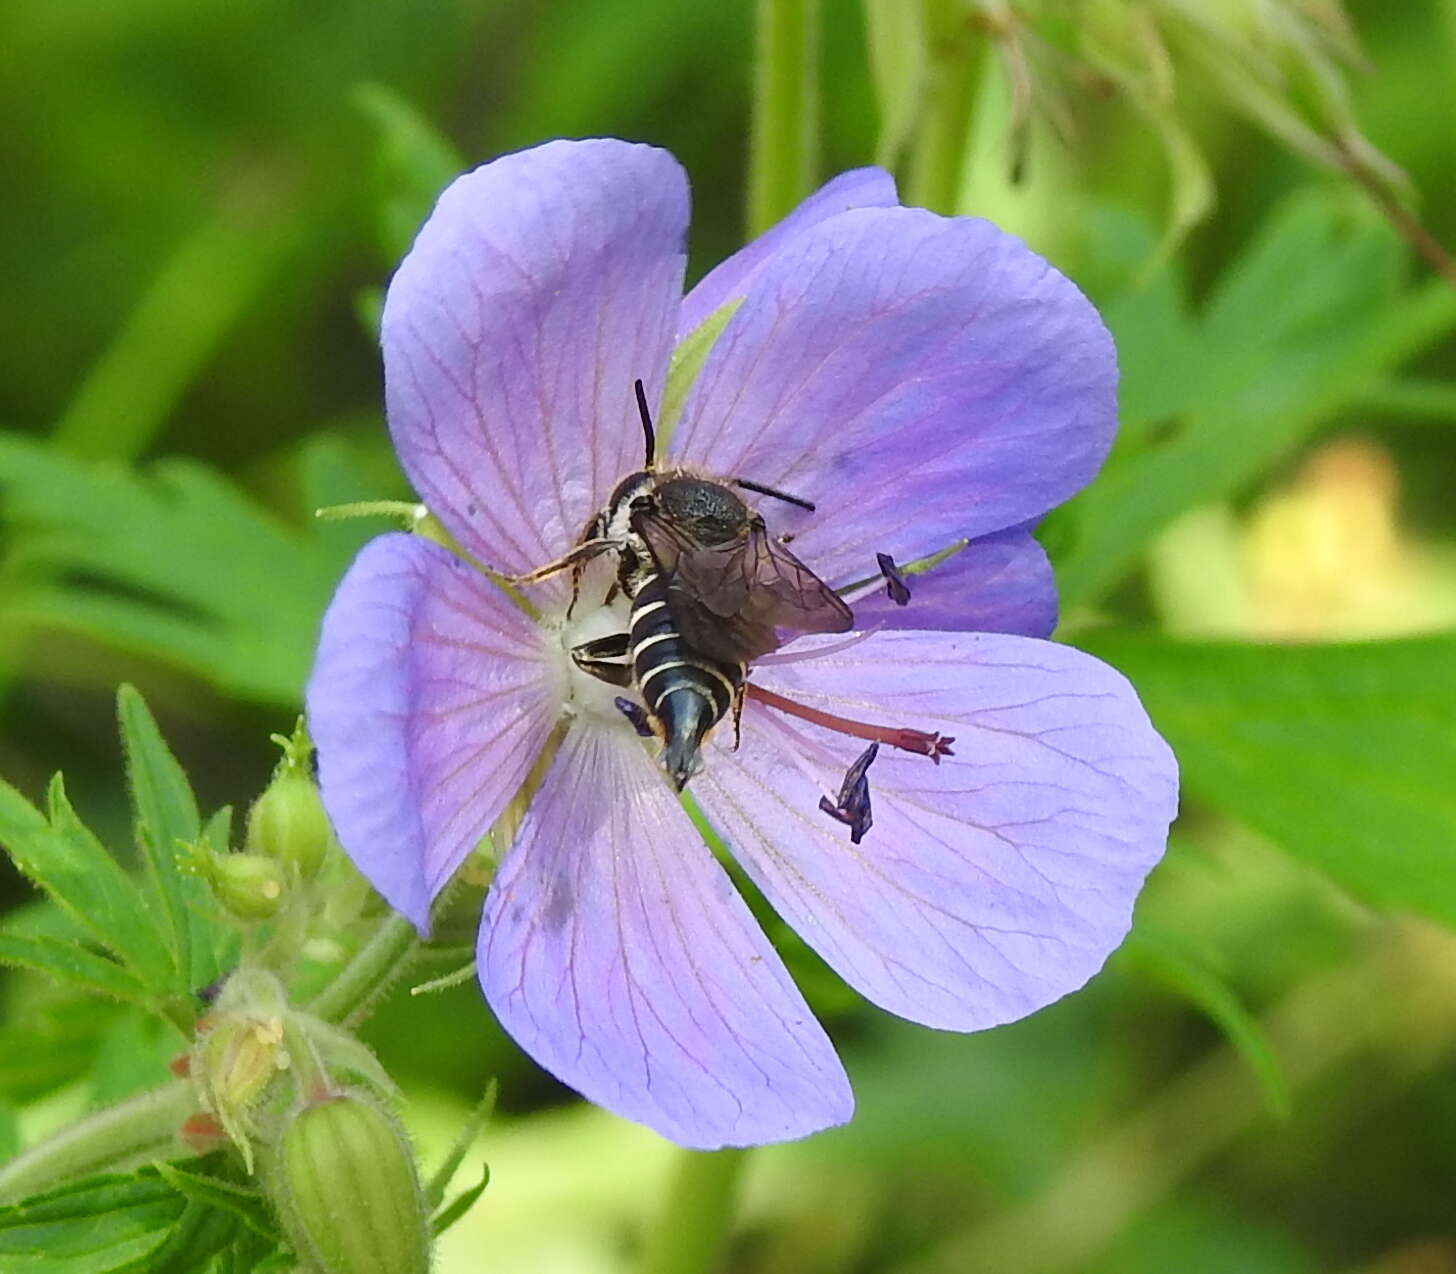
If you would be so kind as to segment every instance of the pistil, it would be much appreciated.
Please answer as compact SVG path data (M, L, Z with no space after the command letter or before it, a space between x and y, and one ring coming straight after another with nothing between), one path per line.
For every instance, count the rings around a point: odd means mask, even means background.
M955 738L904 727L885 727L857 721L803 705L753 683L745 685L746 696L786 714L852 737L885 744L905 751L927 756L938 765L942 756L955 755L950 747Z

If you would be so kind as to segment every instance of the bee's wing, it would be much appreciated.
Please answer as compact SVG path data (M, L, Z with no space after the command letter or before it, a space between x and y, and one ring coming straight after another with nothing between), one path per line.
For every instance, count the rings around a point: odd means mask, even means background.
M728 662L751 661L779 647L778 628L803 632L842 632L853 625L851 610L824 582L759 525L746 538L724 546L700 546L668 522L649 512L636 525L668 581L669 605L683 639L702 654Z

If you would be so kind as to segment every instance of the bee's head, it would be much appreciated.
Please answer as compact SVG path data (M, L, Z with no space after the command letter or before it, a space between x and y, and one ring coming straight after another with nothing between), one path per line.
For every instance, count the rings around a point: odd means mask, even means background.
M741 538L748 532L751 517L749 509L735 493L722 484L688 475L679 475L660 482L652 493L652 499L663 516L682 527L699 543L706 546L725 544Z

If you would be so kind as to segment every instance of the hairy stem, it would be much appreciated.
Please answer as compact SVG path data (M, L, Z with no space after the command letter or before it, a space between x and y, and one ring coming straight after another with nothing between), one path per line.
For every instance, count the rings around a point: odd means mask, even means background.
M178 1080L134 1096L74 1122L0 1167L0 1202L13 1202L87 1175L110 1170L125 1170L154 1160L184 1157L192 1153L177 1139L180 1126L197 1105L192 1084Z
M740 1149L727 1149L713 1152L679 1151L663 1202L647 1240L639 1270L641 1274L711 1274L717 1268L723 1245L733 1218L738 1183L747 1151Z
M338 974L307 1007L308 1011L329 1022L354 1025L361 1021L406 970L422 944L412 924L399 914L391 911L378 924L375 930Z
M750 236L761 233L786 214L810 191L817 154L818 122L818 54L819 0L758 0L756 45L748 188L748 219Z

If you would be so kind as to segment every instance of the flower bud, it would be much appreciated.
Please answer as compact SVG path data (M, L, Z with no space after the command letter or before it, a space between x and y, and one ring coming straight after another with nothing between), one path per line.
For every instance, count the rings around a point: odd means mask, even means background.
M276 1099L273 1082L290 1069L292 1061L285 1042L287 1005L284 990L272 974L258 969L241 969L230 978L219 995L217 1007L199 1023L200 1034L187 1068L196 1085L200 1102L238 1148L251 1169L251 1140L263 1105Z
M284 1231L296 1254L323 1274L427 1274L431 1231L409 1142L392 1117L363 1092L340 1091L300 1109L287 1118L271 1155L266 1182Z
M269 858L253 853L214 854L206 869L216 897L231 914L243 920L264 920L276 914L283 898L284 888L282 872L278 863Z
M254 805L248 817L245 847L250 853L293 864L304 879L311 879L319 870L332 838L332 830L322 805L316 785L306 771L286 762Z

